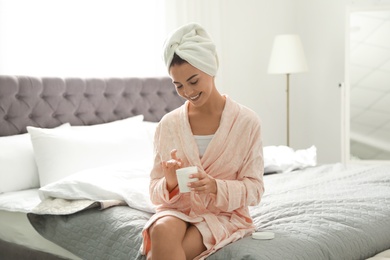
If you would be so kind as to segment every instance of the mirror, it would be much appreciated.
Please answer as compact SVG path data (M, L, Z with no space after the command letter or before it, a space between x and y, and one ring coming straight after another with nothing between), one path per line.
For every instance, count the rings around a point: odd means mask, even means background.
M346 101L344 105L347 105L345 119L347 132L345 136L346 141L345 156L348 161L366 160L377 161L390 160L390 6L377 6L370 8L355 8L346 13L348 16L346 44Z

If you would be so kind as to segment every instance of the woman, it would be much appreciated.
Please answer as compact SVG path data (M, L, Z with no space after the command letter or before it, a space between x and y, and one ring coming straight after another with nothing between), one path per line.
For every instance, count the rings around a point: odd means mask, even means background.
M253 111L235 102L225 95L221 95L216 88L214 79L218 68L218 61L215 46L206 32L200 25L192 23L178 28L167 40L164 48L164 59L178 94L187 100L184 105L164 116L157 128L155 136L155 162L151 173L150 194L152 202L157 205L157 211L148 222L143 231L143 242L142 253L147 255L148 259L203 259L225 245L250 234L254 231L254 226L247 207L259 204L264 191L262 147L259 119ZM186 166L197 166L198 172L189 177L200 179L187 185L192 189L190 193L179 193L175 170Z

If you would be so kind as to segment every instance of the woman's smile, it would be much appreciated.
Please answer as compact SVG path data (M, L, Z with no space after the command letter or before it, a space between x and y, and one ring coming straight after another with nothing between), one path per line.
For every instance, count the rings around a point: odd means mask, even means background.
M201 91L200 93L199 93L196 95L190 96L186 96L192 101L197 101L200 97L202 93Z

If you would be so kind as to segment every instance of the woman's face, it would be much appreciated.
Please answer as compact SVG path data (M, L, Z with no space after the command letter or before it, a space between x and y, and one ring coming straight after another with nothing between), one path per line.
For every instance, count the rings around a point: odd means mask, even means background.
M176 88L177 93L182 97L188 100L192 104L196 107L200 107L206 103L213 92L214 88L214 78L198 69L186 62L179 65L173 65L170 69L170 74L173 82Z

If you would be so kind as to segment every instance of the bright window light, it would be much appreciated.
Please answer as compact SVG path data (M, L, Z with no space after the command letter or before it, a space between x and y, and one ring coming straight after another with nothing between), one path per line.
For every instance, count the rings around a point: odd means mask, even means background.
M0 0L0 74L35 76L84 77L115 77L138 76L158 76L167 74L162 59L162 47L166 33L163 1L159 0L43 0Z

